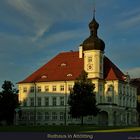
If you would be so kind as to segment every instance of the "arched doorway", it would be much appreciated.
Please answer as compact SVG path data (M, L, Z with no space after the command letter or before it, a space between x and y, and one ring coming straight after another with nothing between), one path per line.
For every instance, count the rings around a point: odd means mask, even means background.
M99 126L108 126L108 113L106 111L102 111L99 113L98 122Z

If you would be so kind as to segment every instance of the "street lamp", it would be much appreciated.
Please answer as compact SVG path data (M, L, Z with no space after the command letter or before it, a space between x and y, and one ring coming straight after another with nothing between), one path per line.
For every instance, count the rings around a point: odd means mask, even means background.
M66 122L64 122L66 126L67 122L67 85L66 81L64 81L65 83L65 116L64 121Z
M34 126L36 126L36 83L34 81Z

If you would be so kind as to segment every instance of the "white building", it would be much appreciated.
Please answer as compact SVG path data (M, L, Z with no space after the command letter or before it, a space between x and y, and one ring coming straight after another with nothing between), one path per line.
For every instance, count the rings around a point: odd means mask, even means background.
M107 125L111 126L116 125L137 125L137 118L136 103L137 99L136 88L129 84L130 77L128 75L124 75L123 72L104 55L105 44L102 40L97 37L97 32L99 25L94 18L89 25L90 31L90 35L81 45L78 52L62 52L57 55L46 64L33 73L28 77L24 80L18 83L19 93L19 100L21 103L22 116L20 120L17 120L19 124L26 124L31 125L35 124L37 125L60 124L69 124L80 123L80 119L72 119L70 115L68 114L69 110L67 103L67 101L70 91L74 84L75 79L76 79L84 69L88 74L88 78L90 78L95 85L96 98L98 106L101 110L97 117L89 116L84 118L84 123L86 124Z

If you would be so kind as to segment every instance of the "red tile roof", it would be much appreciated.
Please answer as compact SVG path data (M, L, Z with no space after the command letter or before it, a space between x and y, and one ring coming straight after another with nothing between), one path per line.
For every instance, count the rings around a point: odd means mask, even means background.
M84 62L83 58L80 58L79 60L79 52L64 52L59 54L51 60L50 61L35 72L24 80L19 83L23 83L38 82L56 81L60 81L75 80L80 74L83 70L84 66ZM45 77L46 75L46 79Z
M43 82L60 81L64 81L75 80L80 74L84 69L84 60L83 58L79 58L79 52L64 52L59 54L52 59L46 64L40 68L24 80L18 83L26 83L39 82ZM124 80L124 75L110 60L106 57L104 57L104 79L109 80Z
M104 57L104 78L107 80L119 80L124 81L126 76L125 76L119 68L114 64L106 57Z

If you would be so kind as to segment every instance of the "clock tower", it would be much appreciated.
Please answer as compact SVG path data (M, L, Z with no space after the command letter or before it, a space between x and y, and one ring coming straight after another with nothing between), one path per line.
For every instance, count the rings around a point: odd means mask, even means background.
M91 78L96 78L103 79L103 64L104 54L105 44L97 35L97 31L99 27L99 25L95 19L95 17L93 17L92 21L89 23L90 35L87 39L83 41L82 45L81 45L79 50L80 54L82 53L83 55L80 55L84 57L84 70L88 73L88 77Z

